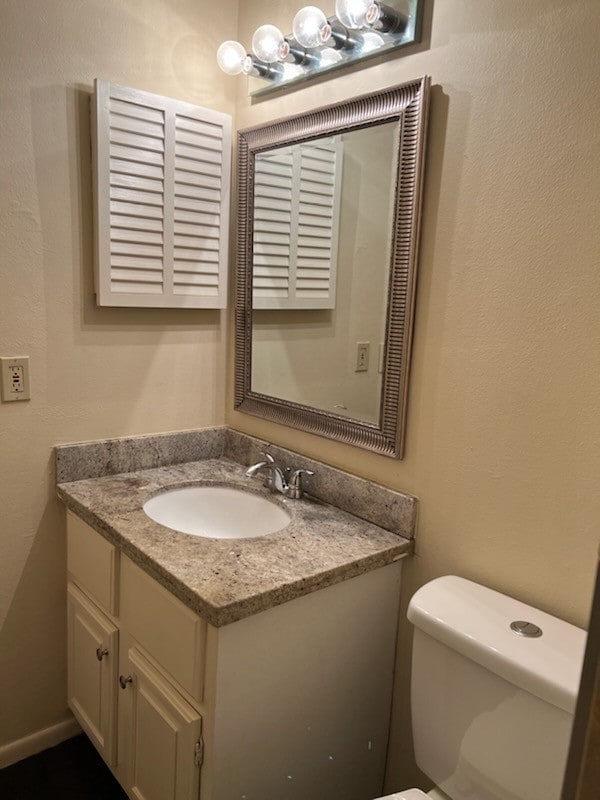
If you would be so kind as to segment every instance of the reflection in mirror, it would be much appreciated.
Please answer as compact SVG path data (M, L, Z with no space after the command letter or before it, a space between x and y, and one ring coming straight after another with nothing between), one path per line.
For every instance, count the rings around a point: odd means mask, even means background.
M428 82L424 79L239 134L238 286L236 316L236 409L396 457L401 457L412 324Z
M398 124L393 122L258 154L255 161L253 278L252 357L251 390L372 423L378 423L381 389L379 354L384 342L388 270L392 237L392 203L398 144ZM294 187L292 177L297 174L300 186Z

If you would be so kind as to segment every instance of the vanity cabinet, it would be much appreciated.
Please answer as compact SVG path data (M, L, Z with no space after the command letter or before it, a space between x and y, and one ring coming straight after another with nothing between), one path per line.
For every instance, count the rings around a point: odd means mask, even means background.
M202 758L201 715L155 670L136 647L129 648L121 660L122 672L119 679L122 692L119 698L119 762L117 776L130 795L138 800L190 800L198 797L199 773Z
M400 562L392 563L220 627L208 624L120 551L72 513L68 511L69 635L69 704L77 719L132 800L326 800L331 797L362 800L382 794L391 699L399 596Z
M68 622L68 702L79 722L108 765L113 766L116 762L116 696L118 657L118 628L74 584L69 583L67 598Z
M199 800L199 768L202 762L201 715L184 697L185 689L178 683L178 679L199 698L202 679L198 653L203 647L205 623L119 553L117 549L74 515L69 514L67 527L68 597L68 703L86 733L130 797L136 800ZM158 650L162 655L162 666L152 658Z

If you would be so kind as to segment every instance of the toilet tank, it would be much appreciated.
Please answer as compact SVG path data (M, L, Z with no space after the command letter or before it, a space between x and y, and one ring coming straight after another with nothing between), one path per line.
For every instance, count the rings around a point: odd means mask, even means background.
M428 583L415 593L409 605L408 617L415 627L414 634L411 686L412 722L417 765L452 800L559 800L585 647L586 632L548 614L499 593L456 576L445 576ZM531 622L543 632L534 638L521 635L510 628L513 621Z

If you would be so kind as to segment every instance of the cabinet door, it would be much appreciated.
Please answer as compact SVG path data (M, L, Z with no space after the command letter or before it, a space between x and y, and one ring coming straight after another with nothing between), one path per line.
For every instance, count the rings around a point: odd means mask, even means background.
M72 584L68 585L68 704L79 722L107 763L111 766L115 764L116 736L116 682L118 663L118 630L106 616L81 592Z
M202 750L201 735L201 717L147 661L133 646L121 661L122 667L119 681L122 688L119 705L119 757L120 767L130 796L139 800L197 800L199 793L199 771Z

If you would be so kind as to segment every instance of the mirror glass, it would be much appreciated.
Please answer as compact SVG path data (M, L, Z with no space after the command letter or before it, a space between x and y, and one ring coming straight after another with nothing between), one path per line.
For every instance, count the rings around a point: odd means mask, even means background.
M383 352L393 215L394 179L397 168L398 124L393 122L258 153L255 162L253 241L252 391L373 423L379 420L381 392L381 356ZM295 160L300 162L302 182L295 194L291 179Z
M396 457L401 457L412 318L428 79L239 133L238 290L236 316L236 408Z

